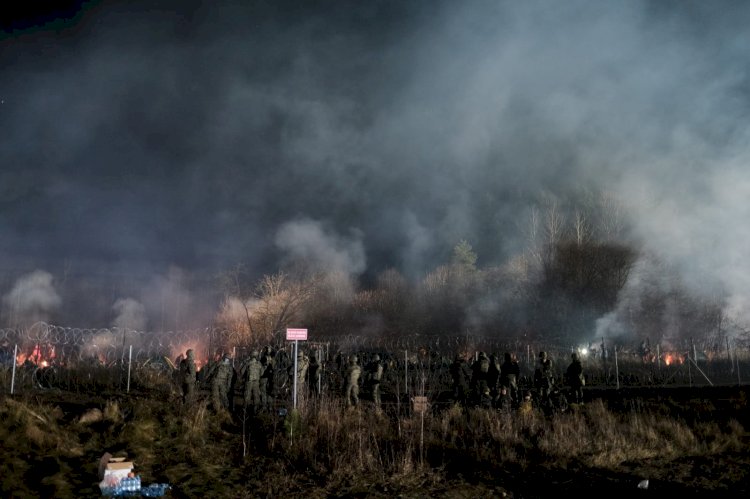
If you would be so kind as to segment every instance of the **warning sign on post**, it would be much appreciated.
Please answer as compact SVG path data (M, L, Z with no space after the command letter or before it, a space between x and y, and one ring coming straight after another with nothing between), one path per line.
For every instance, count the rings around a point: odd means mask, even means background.
M290 328L286 328L286 340L291 341L297 340L302 341L306 341L307 337L308 329Z

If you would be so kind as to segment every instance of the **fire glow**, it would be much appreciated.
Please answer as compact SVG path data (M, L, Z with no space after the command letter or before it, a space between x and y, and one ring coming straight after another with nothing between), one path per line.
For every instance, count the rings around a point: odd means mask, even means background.
M51 345L47 345L44 349L41 344L36 344L30 354L20 353L17 355L16 360L17 364L21 365L27 362L35 365L39 367L45 367L49 366L51 361L56 358L55 347Z
M208 360L200 353L205 352L204 347L197 341L191 341L193 342L188 342L175 346L171 351L171 357L176 359L175 366L179 366L179 362L184 358L188 349L192 349L195 354L195 361L196 367L199 371L202 366L206 364Z
M662 354L663 360L666 365L680 364L684 364L684 358L681 354L674 352L666 352Z

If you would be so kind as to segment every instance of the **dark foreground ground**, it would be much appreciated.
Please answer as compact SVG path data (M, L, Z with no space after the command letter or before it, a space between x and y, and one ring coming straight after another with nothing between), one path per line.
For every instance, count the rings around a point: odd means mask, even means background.
M326 406L326 418L301 422L298 427L275 414L247 417L239 410L229 417L217 416L200 403L186 409L171 395L156 396L147 393L83 395L51 390L0 399L0 433L2 449L2 497L98 497L97 463L104 451L133 458L144 482L169 482L172 486L167 497L540 497L577 495L581 497L748 497L750 493L750 413L748 409L748 387L728 387L589 389L586 407L577 407L565 416L534 416L523 423L493 426L496 413L477 413L443 408L427 417L425 434L408 426L422 424L414 415L375 417L367 403L357 410ZM607 445L609 430L598 419L611 416L611 445ZM299 428L300 440L288 437L292 429ZM648 489L638 489L639 482L648 478ZM631 446L628 439L643 441Z

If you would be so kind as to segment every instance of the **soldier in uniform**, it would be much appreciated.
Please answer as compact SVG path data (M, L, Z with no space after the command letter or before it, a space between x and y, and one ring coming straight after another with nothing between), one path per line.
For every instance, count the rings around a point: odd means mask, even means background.
M192 349L188 349L186 353L186 358L182 359L179 364L180 368L182 396L183 403L188 403L192 401L194 397L197 374L196 366L194 356L194 352Z
M572 353L571 357L572 361L566 371L566 379L571 389L573 397L575 403L579 404L583 402L583 387L585 383L581 362L577 353Z
M485 388L488 388L488 375L490 363L486 353L480 351L478 358L472 366L472 386L475 396L476 402L479 403L485 391Z
M300 350L297 354L297 396L300 397L304 392L303 388L305 385L307 372L309 365L309 360L304 354L304 352ZM294 382L294 363L292 362L288 369L289 377L289 387L293 386Z
M554 384L551 359L548 358L547 353L543 351L539 353L539 366L535 371L534 379L535 381L535 385L539 393L540 398L542 402L546 402L548 399Z
M504 361L500 369L500 380L501 386L506 388L510 396L511 401L514 407L519 403L518 396L518 379L520 376L520 368L518 362L511 353L507 352L504 355Z
M212 399L213 408L217 413L229 409L230 405L229 397L234 375L234 370L231 364L231 359L229 355L225 354L217 367L211 383Z
M478 402L478 407L485 409L491 409L493 405L493 398L489 386L485 385L482 392L480 394Z
M503 413L510 413L512 406L512 402L508 388L505 386L501 385L499 389L498 397L496 402L496 406L499 411Z
M261 401L261 406L265 409L270 409L272 405L274 392L274 359L270 347L265 347L260 360L262 368L262 372L259 386Z
M263 372L263 367L259 359L259 352L255 350L251 352L250 359L244 371L244 381L245 385L244 394L244 403L246 409L251 404L254 412L258 411L264 399L261 394L260 383L261 376Z
M468 393L468 378L469 380L468 365L458 353L455 357L453 362L450 367L450 372L453 383L453 392L454 400L462 404L465 404Z
M367 369L367 373L368 383L371 389L375 407L379 409L381 404L380 391L380 385L383 374L383 367L379 355L375 353Z
M489 366L487 376L487 383L490 390L491 396L494 402L497 402L499 399L499 393L498 388L500 376L500 367L498 358L495 354L491 354L489 358Z
M319 390L320 379L321 373L320 364L317 357L317 352L313 352L315 353L310 357L310 361L308 369L308 382L311 394L316 396L320 395Z
M347 406L357 406L359 400L358 398L359 388L358 384L361 373L361 368L358 364L358 359L357 355L350 355L349 362L345 374L345 378L347 382L346 392L346 402Z

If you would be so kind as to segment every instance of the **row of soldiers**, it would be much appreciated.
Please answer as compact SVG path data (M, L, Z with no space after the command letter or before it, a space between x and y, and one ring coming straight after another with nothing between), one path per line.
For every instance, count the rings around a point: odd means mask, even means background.
M502 365L496 356L480 352L474 362L470 365L458 354L450 367L450 371L453 384L453 398L460 403L485 407L502 407L507 405L518 407L521 401L519 394L520 367L516 356L506 351ZM533 384L541 404L547 403L556 387L551 358L543 350L539 355L539 363L534 372ZM571 362L565 373L565 380L570 389L574 403L583 403L583 387L585 383L582 364L577 353L572 353Z
M224 355L221 360L208 366L204 381L210 389L212 406L218 411L231 408L235 384L240 379L244 386L243 398L245 406L255 411L272 408L276 387L276 377L280 371L286 371L288 386L293 384L294 364L277 366L278 362L285 363L283 356L278 360L271 348L266 346L261 352L254 350L236 373L230 356ZM458 403L488 407L519 406L522 398L519 393L520 369L517 359L510 353L505 353L502 365L495 355L488 356L482 351L471 365L460 356L456 356L449 369L452 380L453 397ZM362 380L370 393L377 409L381 406L381 383L383 379L384 365L379 355L375 354L363 369L356 354L346 357L339 353L335 361L341 380L341 392L348 406L359 405L359 387ZM320 393L322 367L316 355L309 357L300 351L297 357L297 383L298 395L305 392L315 395ZM551 360L544 351L539 353L539 364L534 373L534 384L540 403L547 401L555 388L555 383ZM179 373L184 403L194 399L197 376L194 352L190 349L180 364ZM564 376L571 389L574 402L581 403L583 399L583 387L585 380L581 363L575 352Z
M204 384L210 388L212 406L217 411L231 409L233 400L234 387L239 379L244 386L243 400L246 407L254 411L271 409L275 395L278 370L276 355L269 346L261 352L253 350L247 360L240 365L238 372L234 368L231 357L225 353L218 362L207 365L207 372L204 376ZM297 356L297 394L308 393L315 395L320 393L322 369L316 355L309 357L300 351ZM345 395L347 405L354 406L359 405L359 387L363 374L357 355L350 355L345 365L341 365L341 375L343 379L342 391ZM191 348L179 363L179 375L183 402L188 403L194 399L198 376L194 352ZM374 355L364 371L364 380L377 407L381 405L380 386L383 375L383 365L379 355ZM292 386L294 378L294 364L290 363L286 371L288 378L283 386Z

